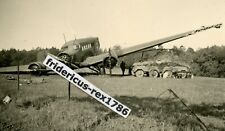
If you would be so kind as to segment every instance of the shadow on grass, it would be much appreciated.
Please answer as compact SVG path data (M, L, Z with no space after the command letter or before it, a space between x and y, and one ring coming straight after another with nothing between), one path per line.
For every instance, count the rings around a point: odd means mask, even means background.
M146 118L150 117L155 119L159 122L167 122L172 124L173 125L177 126L178 131L179 130L188 130L187 128L191 129L192 130L202 130L202 126L201 124L191 113L178 99L172 98L163 98L147 97L141 98L133 96L134 97L126 96L115 96L114 98L127 106L132 110L130 115L133 115L142 118ZM198 114L205 116L212 116L217 118L218 119L224 119L225 103L215 106L211 105L207 105L203 103L204 104L196 105L190 105L191 110ZM81 102L90 102L90 103L95 105L96 111L102 111L107 112L107 107L103 106L97 106L101 104L100 103L90 97L78 98L75 97L72 99ZM110 112L107 117L110 117L110 119L117 118L115 117L120 117L119 115L113 112ZM225 129L223 129L219 127L213 127L211 124L210 130L217 130L221 131Z
M199 105L192 105L190 106L193 111L198 114L201 114L203 116L213 116L217 118L219 118L225 120L225 103L224 103L217 105L212 105L203 103Z
M130 108L132 109L131 114L136 116L138 117L142 117L156 114L157 116L160 112L160 114L169 115L174 112L179 113L186 113L187 111L185 107L175 99L166 99L150 97L140 98L136 97L120 96L119 96L113 97ZM98 102L94 99L90 97L79 98L73 97L72 100L75 100L81 102L89 102L93 104L101 104ZM103 106L96 106L96 111L106 111L108 110L107 107ZM160 117L159 115L158 117Z
M115 96L114 98L116 99L127 106L132 109L132 110L131 114L137 116L137 117L152 116L157 115L156 117L160 119L164 120L164 118L159 118L162 116L169 116L173 115L175 117L180 117L175 115L176 114L185 114L189 115L190 113L186 107L182 105L182 104L178 99L172 98L165 98L145 97L141 98L133 96L132 97L128 96ZM218 105L212 105L203 103L199 105L190 105L189 107L197 114L199 114L203 116L212 116L221 119L225 120L225 103ZM43 107L46 106L52 102L54 102L60 99L68 99L67 97L45 96L46 97L41 97L32 101L28 100L21 102L23 103L16 106L23 108L34 107L38 110ZM70 101L87 102L96 105L96 111L102 111L107 112L108 108L104 106L100 106L101 104L91 97L71 97ZM158 114L162 114L159 117Z

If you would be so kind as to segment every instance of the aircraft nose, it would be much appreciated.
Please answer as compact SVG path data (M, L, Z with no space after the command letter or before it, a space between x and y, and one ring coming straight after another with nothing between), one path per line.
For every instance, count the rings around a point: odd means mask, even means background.
M222 23L215 25L215 28L221 28L222 24Z

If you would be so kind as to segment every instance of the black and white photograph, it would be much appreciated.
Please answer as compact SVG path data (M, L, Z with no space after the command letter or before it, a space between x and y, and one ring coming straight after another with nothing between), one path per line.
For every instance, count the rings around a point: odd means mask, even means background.
M0 0L0 131L225 131L225 7L225 0Z

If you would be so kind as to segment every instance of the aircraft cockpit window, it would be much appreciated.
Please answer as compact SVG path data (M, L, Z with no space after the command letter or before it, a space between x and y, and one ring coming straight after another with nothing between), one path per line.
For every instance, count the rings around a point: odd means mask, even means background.
M65 46L60 49L64 50L68 49L68 46Z

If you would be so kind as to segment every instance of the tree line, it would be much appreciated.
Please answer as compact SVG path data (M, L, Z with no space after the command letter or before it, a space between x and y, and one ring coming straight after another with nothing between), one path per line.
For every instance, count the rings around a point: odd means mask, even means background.
M193 61L191 65L192 68L194 73L197 75L201 76L214 77L225 77L225 46L214 46L205 48L201 49L197 50L199 51L194 52L192 56Z
M59 49L55 48L55 47L43 49L38 47L38 48L27 51L28 50L17 50L13 48L6 50L4 49L0 51L0 67L14 66L18 64L18 60L20 65L24 65L28 64L32 62L39 61L43 60L44 55L48 52L52 54L57 55L59 53Z
M184 62L188 64L191 68L194 75L198 76L215 77L224 78L225 76L225 46L215 46L204 48L199 49L195 51L191 48L179 47L179 48L175 46L172 49L172 55L174 59L179 58L179 60ZM14 66L17 65L18 61L20 62L20 65L24 65L37 61L42 61L45 56L46 52L48 52L54 55L56 55L61 51L55 47L43 49L38 47L38 48L27 51L28 50L17 50L13 48L6 50L4 49L0 51L0 67ZM152 52L150 51L149 53L145 53L144 57L146 58L146 57L150 59L155 57L161 53L162 55L162 52ZM132 59L140 60L141 53L138 53L134 55L133 54ZM117 51L121 49L121 48L117 46L113 48L117 50ZM84 56L81 56L83 61L85 54ZM125 61L130 59L129 56ZM168 54L164 55L168 57ZM103 51L100 52L104 52L102 49L99 49Z
M182 46L182 47L179 48L175 46L173 48L173 56L177 56L180 60L181 61L186 63L191 66L190 67L192 71L192 73L196 76L214 77L221 78L225 78L225 46L216 46L215 44L215 46L204 48L199 49L195 51L191 48L186 49L186 48Z

